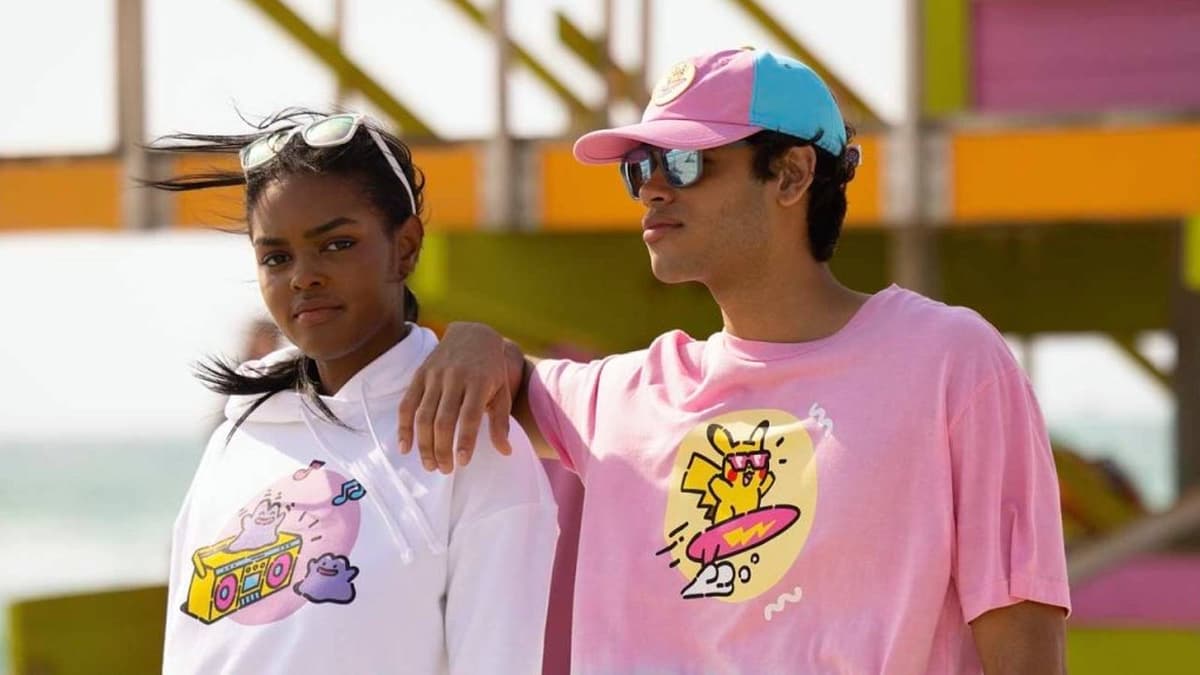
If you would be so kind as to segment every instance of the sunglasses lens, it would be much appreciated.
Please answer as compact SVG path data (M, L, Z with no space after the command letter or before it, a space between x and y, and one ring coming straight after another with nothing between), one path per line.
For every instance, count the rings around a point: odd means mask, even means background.
M732 455L728 457L732 466L737 470L742 470L746 467L747 461L747 457L744 455Z
M684 150L670 149L663 151L663 159L668 183L674 187L686 187L692 185L699 179L701 172L701 152L696 150Z
M750 461L753 467L757 469L762 469L766 467L767 462L769 455L766 453L755 453L750 456Z
M304 142L311 147L319 147L342 144L349 140L355 132L357 127L357 118L353 115L335 115L319 121L306 128L303 133Z
M641 188L650 177L653 171L654 165L652 155L643 148L638 148L626 154L620 165L620 171L626 187L632 198L637 199Z
M286 132L277 132L258 139L242 149L240 153L240 159L243 170L249 170L264 164L276 155L286 136Z

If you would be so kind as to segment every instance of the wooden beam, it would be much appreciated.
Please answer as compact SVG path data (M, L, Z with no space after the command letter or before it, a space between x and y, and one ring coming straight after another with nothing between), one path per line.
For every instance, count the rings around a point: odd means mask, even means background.
M1187 537L1200 529L1200 490L1195 490L1183 496L1171 510L1142 518L1104 538L1073 551L1068 558L1068 576L1072 585L1077 586L1136 555L1164 549L1179 540Z
M558 11L556 15L557 29L559 40L595 72L610 83L617 97L627 99L639 107L644 107L648 100L648 96L641 83L641 75L623 69L608 59L605 45L600 41L589 36L562 12Z
M1158 382L1169 390L1172 388L1172 375L1162 370L1145 356L1137 347L1135 336L1128 334L1109 336L1118 348L1123 352L1149 376Z
M537 79L550 89L568 108L576 124L591 118L595 113L541 63L515 41L509 38L509 47L516 60L529 69ZM458 9L480 27L490 31L489 17L469 0L445 0L451 5Z
M876 125L881 124L881 119L871 106L826 67L820 59L789 32L780 21L755 0L732 0L732 4L740 8L762 28L782 44L796 57L803 61L821 77L834 93L839 103L855 122Z
M406 106L371 77L342 51L336 42L318 32L280 0L247 0L308 50L335 73L340 83L361 93L402 129L405 136L409 138L437 139L435 132Z

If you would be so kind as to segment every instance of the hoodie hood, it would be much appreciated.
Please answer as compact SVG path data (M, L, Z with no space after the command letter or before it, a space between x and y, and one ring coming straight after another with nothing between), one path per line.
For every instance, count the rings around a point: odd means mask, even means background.
M402 340L359 371L335 394L320 398L339 418L361 414L364 404L368 399L394 397L406 390L414 372L436 346L438 337L429 329L409 322L410 332ZM260 423L291 423L303 421L313 406L300 394L291 390L278 392L261 404L245 421ZM261 359L245 362L237 369L240 373L251 374L276 364L294 359L302 355L298 348L290 346L271 353ZM230 396L225 407L225 416L231 421L239 420L262 395Z
M381 435L379 422L373 419L371 402L384 400L393 408L408 386L415 371L437 344L436 335L429 329L411 323L408 335L357 373L334 395L320 397L338 419L357 428L356 432L325 423L316 417L311 403L295 391L281 391L268 398L246 418L245 423L288 424L302 423L322 450L356 475L371 477L376 484L386 485L391 489L375 491L368 503L380 513L405 565L413 561L413 551L400 520L407 520L418 532L430 551L440 556L446 547L435 535L430 520L418 500L427 494L427 488L399 463L398 454L392 451ZM274 364L297 358L301 353L296 347L288 347L241 366L239 372L249 374ZM235 423L263 395L232 396L226 406L226 417ZM345 444L348 430L351 438L365 436L370 440L365 453L359 440Z

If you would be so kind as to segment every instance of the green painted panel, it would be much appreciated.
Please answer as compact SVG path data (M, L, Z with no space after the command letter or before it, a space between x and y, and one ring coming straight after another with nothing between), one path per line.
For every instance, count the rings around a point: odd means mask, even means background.
M160 673L167 607L166 587L160 586L138 589L93 593L18 602L9 607L10 669L16 675L43 673L58 675L93 675L97 673L119 673L123 675L155 675Z
M970 5L968 0L925 0L923 11L924 34L923 55L925 114L931 117L938 117L967 110L969 103L971 64L970 37Z
M1193 291L1200 292L1200 214L1188 219L1184 225L1182 258L1181 263L1184 287Z
M565 341L603 352L638 349L667 329L680 328L699 338L720 329L720 315L704 288L695 284L670 287L654 280L639 232L578 234L456 233L428 237L427 246L437 251L436 275L424 268L415 285L426 312L440 320L472 319L488 322L532 348ZM1173 223L1136 227L1110 225L951 229L938 230L936 243L945 301L974 307L1003 330L1017 332L1097 331L1126 334L1169 327L1175 233ZM832 264L836 274L851 287L872 292L887 285L887 230L852 230L845 234ZM424 289L437 290L426 298Z
M1067 638L1067 659L1069 672L1091 675L1121 675L1142 674L1165 675L1194 675L1200 662L1200 626L1196 631L1144 629L1088 629L1070 628Z

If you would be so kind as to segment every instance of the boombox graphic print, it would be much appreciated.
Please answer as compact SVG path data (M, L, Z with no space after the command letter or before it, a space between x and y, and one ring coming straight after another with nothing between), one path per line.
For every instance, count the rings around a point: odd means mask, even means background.
M241 509L214 539L214 543L197 549L192 555L188 596L180 610L207 625L226 618L242 624L267 624L290 615L308 603L350 604L356 596L354 581L360 571L351 562L350 555L358 536L361 516L359 503L367 489L357 481L325 467L323 461L316 460L273 483Z

